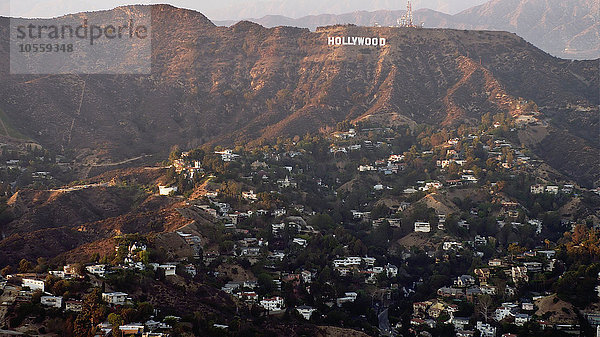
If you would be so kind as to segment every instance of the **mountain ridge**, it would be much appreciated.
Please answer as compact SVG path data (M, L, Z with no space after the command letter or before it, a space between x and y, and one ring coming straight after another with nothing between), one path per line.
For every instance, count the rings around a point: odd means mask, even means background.
M593 13L600 11L600 1L574 0L570 2L531 0L515 0L507 1L493 0L481 5L473 7L452 15L429 9L420 9L414 12L415 21L419 23L423 22L428 28L447 28L477 30L498 30L516 33L540 48L553 55L564 58L583 59L595 59L600 57L600 23ZM397 19L404 14L405 10L381 10L377 11L358 11L341 14L331 14L311 15L298 18L270 15L248 20L270 27L289 25L308 28L313 30L320 26L336 24L354 24L368 26L379 24L383 26L395 25ZM231 25L235 20L214 21L218 25Z
M152 7L154 33L152 60L153 69L151 76L109 75L78 76L74 75L32 76L8 75L8 63L0 61L0 73L6 74L7 80L0 84L1 108L13 123L11 127L51 149L72 152L80 163L94 165L150 153L165 157L172 145L190 148L209 142L227 144L258 143L280 137L292 137L334 126L340 121L360 119L368 115L394 114L404 120L419 123L457 125L464 122L476 124L484 113L508 113L509 109L496 103L495 93L501 91L513 100L521 98L535 101L549 117L556 111L566 111L560 125L587 144L592 152L599 148L591 130L598 124L593 115L599 100L597 94L597 62L560 60L550 56L514 34L507 32L341 26L328 26L312 32L307 29L288 27L266 28L254 23L241 22L231 27L215 27L203 14L162 5ZM386 47L327 46L327 36L381 36L389 39ZM0 53L6 53L8 41L4 40L0 45ZM547 157L557 157L550 153L542 153ZM81 101L81 114L76 113Z

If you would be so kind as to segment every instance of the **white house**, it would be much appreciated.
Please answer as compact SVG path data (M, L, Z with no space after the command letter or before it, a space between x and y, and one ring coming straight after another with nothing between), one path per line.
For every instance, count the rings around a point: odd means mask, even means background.
M527 274L527 267L523 266L513 266L511 269L511 276L514 283L518 283L519 281L528 282L529 278Z
M547 259L551 259L552 258L556 255L556 251L554 250L538 250L540 251L536 251L536 255L541 256L543 256L547 258Z
M416 232L420 232L429 233L431 230L431 226L429 222L415 222L414 225L414 231Z
M301 276L304 282L307 283L311 283L312 281L312 276L313 278L312 272L305 270L304 269L301 273Z
M515 313L517 308L507 305L502 305L502 306L496 309L494 313L494 318L496 321L500 321L512 315Z
M522 326L530 320L530 316L527 314L516 314L515 317L515 322L514 320L515 325L520 326Z
M360 266L362 259L359 257L347 257L344 259L337 259L333 261L334 267L345 267L356 266Z
M257 200L258 198L258 196L253 192L255 191L251 190L247 192L242 192L242 197L247 200Z
M267 298L260 301L260 305L264 308L269 311L277 311L282 310L284 306L284 302L283 298L282 298L278 296L271 298Z
M164 270L165 274L165 276L171 276L176 275L176 265L172 264L167 264L163 265L160 265L159 268Z
M38 290L45 291L45 284L44 280L31 278L23 278L22 281L22 287L27 287L31 290L34 291Z
M145 328L143 324L139 323L133 323L131 324L123 325L119 326L119 330L121 331L123 335L132 335L130 334L137 335L143 333Z
M549 185L545 187L545 192L551 194L558 194L559 190L559 187L554 185Z
M64 299L60 296L41 296L40 301L42 305L58 308L62 308L62 299Z
M297 187L297 183L290 179L286 175L286 178L277 180L277 183L280 188L289 188L287 187L295 188Z
M447 241L443 243L443 250L447 251L450 250L455 250L462 249L462 244L458 242L452 241Z
M544 193L544 189L545 189L543 185L539 185L539 184L537 185L532 185L530 188L531 195L532 194L540 194Z
M357 293L355 292L346 292L344 297L341 297L336 299L336 303L338 307L341 307L343 303L352 302L354 302L355 301L357 297Z
M307 245L307 241L305 239L301 238L294 238L292 242L293 243L298 245L302 247L306 247Z
M398 272L398 267L394 265L388 263L385 268L387 276L391 278L397 276Z
M484 323L481 321L477 321L476 325L476 329L480 331L480 336L483 337L495 337L496 335L496 327L492 327L490 324Z
M304 319L309 320L311 319L312 314L316 309L313 308L309 306L300 306L295 309L303 316Z
M99 265L95 265L87 266L85 267L88 273L96 275L100 277L104 277L106 274L106 265L102 264L97 264Z
M119 292L112 292L108 293L102 293L102 300L112 305L123 305L127 302L127 298L128 294L127 293Z
M65 309L66 311L81 312L83 309L83 302L81 301L66 301L65 305Z
M226 162L229 162L238 158L240 156L237 154L233 153L233 151L229 149L222 151L215 151L215 154L217 154L221 155L222 160Z
M167 196L171 194L172 193L176 193L178 190L177 186L170 187L166 186L159 185L159 195L163 196Z

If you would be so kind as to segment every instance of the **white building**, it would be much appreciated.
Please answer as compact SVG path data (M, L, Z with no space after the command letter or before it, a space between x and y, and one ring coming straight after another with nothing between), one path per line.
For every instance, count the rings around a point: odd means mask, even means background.
M477 321L476 325L476 329L480 331L480 336L483 337L495 337L496 335L496 328L491 326L490 324L484 323L480 321Z
M512 315L516 312L518 308L514 306L506 304L503 304L503 305L495 310L494 314L494 318L496 321L500 321Z
M334 267L345 267L356 266L360 266L362 259L359 257L347 257L344 259L337 259L333 261Z
M530 320L530 316L527 314L516 314L515 317L515 322L514 320L515 325L520 326L522 326Z
M45 284L44 280L31 278L23 278L22 281L22 287L27 287L31 290L34 291L38 290L45 291Z
M85 267L88 273L96 275L100 277L104 277L106 274L106 265L102 264L97 264L99 265L95 265L87 266Z
M385 268L387 276L389 278L397 276L398 272L398 267L394 265L388 263Z
M83 302L81 301L66 301L65 305L65 309L66 311L81 312L83 308Z
M42 305L58 308L62 308L62 297L60 296L41 296L40 301Z
M300 306L295 309L299 312L298 313L302 315L304 319L309 320L310 320L311 317L313 312L317 310L309 306Z
M450 250L455 250L462 249L462 244L458 242L451 241L447 241L443 243L443 250L447 251Z
M293 243L298 245L302 247L306 247L307 245L307 241L305 239L301 238L294 238L292 242Z
M127 293L119 292L112 292L108 293L102 293L102 300L112 305L123 305L127 302L127 298L128 294Z
M544 193L544 189L545 189L543 185L532 185L530 188L530 192L533 194L540 194Z
M346 292L344 297L341 297L336 299L336 303L338 307L341 307L343 303L352 302L354 302L355 301L357 297L357 293L355 292Z
M176 265L174 264L163 264L158 266L158 269L164 270L165 276L171 276L176 275Z
M431 230L431 226L429 222L415 222L414 225L414 231L416 232L420 232L429 233Z
M215 154L219 154L224 162L229 162L238 158L240 156L237 154L233 153L233 151L229 149L222 151L215 151Z
M282 298L278 296L271 298L267 298L260 301L260 305L265 309L269 311L277 311L282 310L284 306L284 302L283 298Z
M123 335L132 335L130 334L137 335L143 333L145 328L143 324L139 323L133 323L131 324L130 324L119 326L119 330L121 331Z
M242 192L242 197L247 200L257 200L258 198L258 196L253 192L255 191L251 190L247 192Z
M159 195L163 196L167 196L171 194L172 193L176 193L178 190L179 189L175 186L171 187L163 186L159 185Z
M312 281L312 276L313 278L312 272L305 270L304 269L301 273L302 281L303 279L304 283L311 283Z

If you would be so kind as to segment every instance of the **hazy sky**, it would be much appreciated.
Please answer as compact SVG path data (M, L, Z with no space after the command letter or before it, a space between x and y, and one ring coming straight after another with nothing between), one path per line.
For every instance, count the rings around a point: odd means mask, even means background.
M0 16L25 17L54 17L66 14L87 11L109 9L122 5L139 4L168 3L178 7L193 9L202 12L211 19L215 20L255 18L271 14L284 15L295 18L313 14L338 14L361 10L398 9L404 9L406 5L406 0L164 0L160 1L146 0L104 0L100 1L84 0L0 0ZM430 8L452 14L479 4L486 2L486 0L413 0L414 8Z

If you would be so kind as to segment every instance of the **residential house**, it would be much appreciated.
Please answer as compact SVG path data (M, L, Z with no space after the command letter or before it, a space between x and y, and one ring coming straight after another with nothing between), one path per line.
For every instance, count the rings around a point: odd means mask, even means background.
M516 305L509 303L503 303L500 307L495 310L494 314L494 318L496 321L500 321L505 319L510 316L514 316L518 310L518 308Z
M444 251L453 250L457 250L462 249L462 244L458 242L452 241L448 241L444 242L442 247Z
M171 187L159 185L158 187L159 189L159 195L164 196L168 196L178 191L178 187L177 186L173 186Z
M296 308L296 309L300 315L302 315L303 318L309 321L314 311L316 311L317 310L309 306L303 305L305 306L300 306Z
M542 185L536 184L538 185L532 185L530 188L531 195L532 194L540 194L544 193L544 191L545 187Z
M111 305L123 305L127 302L127 298L128 294L127 293L119 292L110 292L108 293L102 293L102 300L106 302Z
M355 301L357 297L357 293L355 292L346 292L344 297L341 297L336 299L336 303L338 307L341 307L343 303L352 302L354 302Z
M294 244L296 244L300 246L301 247L306 247L307 245L307 240L302 238L294 238L292 242Z
M489 266L492 267L501 267L502 265L502 260L498 259L491 259L488 263Z
M490 277L490 272L489 268L478 268L474 270L475 275L478 277L479 281L479 283L483 285L487 284L488 281Z
M66 311L81 312L83 308L83 301L77 301L73 300L71 301L66 301L65 304L65 309Z
M496 335L496 327L491 326L490 324L481 322L482 321L477 321L476 325L476 329L480 332L480 336L483 337L495 337Z
M460 298L464 297L465 294L464 289L461 289L449 287L441 287L443 288L439 288L437 292L438 296L445 297L449 297Z
M535 262L524 262L523 264L526 268L528 273L529 272L536 273L542 271L543 265L542 263L533 261Z
M470 319L467 317L453 317L451 321L451 324L458 330L464 330L470 323Z
M22 287L27 287L31 290L34 291L39 290L43 292L45 291L45 282L43 279L31 278L23 278L22 281Z
M138 335L143 333L145 328L143 324L139 323L134 323L130 324L124 325L119 326L119 329L123 335Z
M512 279L515 284L521 282L521 281L526 282L528 282L529 278L527 274L527 267L523 266L513 266L511 269L511 275Z
M301 273L301 276L304 283L311 283L313 277L312 272L305 270L304 269Z
M242 192L242 197L247 200L258 200L258 196L255 194L253 190L251 190L247 192Z
M41 304L47 306L58 308L62 307L63 298L60 296L50 296L44 295L46 296L41 296L40 301Z
M297 183L295 181L288 179L290 178L286 176L285 179L281 179L277 180L277 183L280 188L295 188L297 187Z
M396 277L398 273L398 267L394 265L388 263L385 267L386 274L388 278Z
M414 225L414 231L417 232L429 233L431 230L431 226L429 222L415 222Z
M260 305L265 309L269 311L277 311L282 310L284 306L284 302L283 298L282 298L278 296L271 298L267 298L260 301Z
M518 326L522 326L530 320L530 316L527 314L516 314L515 317L514 323Z
M468 287L475 284L475 279L473 276L469 275L462 275L456 278L458 279L454 281L454 286L457 287L463 288Z

